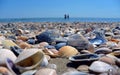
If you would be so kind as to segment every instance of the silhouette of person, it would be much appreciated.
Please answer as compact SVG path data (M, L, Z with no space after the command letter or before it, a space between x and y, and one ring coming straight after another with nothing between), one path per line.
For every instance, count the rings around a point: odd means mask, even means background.
M68 13L66 17L67 17L68 20L69 18L69 14Z
M65 13L64 18L65 19L67 19L67 15Z

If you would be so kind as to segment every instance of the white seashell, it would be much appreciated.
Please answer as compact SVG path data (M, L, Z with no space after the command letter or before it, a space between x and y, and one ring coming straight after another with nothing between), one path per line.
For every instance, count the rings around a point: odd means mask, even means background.
M114 68L110 65L101 61L96 61L92 63L89 68L90 71L98 73L105 73L110 71L108 70L113 70Z
M7 49L0 49L0 65L6 65L5 62L6 59L8 58L12 60L14 62L17 58L12 51L11 51Z

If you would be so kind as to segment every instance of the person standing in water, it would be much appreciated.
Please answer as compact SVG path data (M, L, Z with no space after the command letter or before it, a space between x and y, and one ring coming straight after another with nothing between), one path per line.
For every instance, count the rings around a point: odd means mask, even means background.
M69 14L65 14L64 17L64 19L69 19Z

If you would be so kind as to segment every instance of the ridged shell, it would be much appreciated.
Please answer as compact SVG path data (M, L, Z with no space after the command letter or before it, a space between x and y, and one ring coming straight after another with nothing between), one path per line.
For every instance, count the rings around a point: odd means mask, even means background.
M76 48L69 46L64 46L58 50L60 51L58 52L59 56L64 57L68 57L78 54L78 50Z

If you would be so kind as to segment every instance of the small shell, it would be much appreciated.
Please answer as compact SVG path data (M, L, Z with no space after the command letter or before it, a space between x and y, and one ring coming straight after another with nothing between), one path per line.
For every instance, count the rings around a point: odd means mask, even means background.
M70 71L72 72L68 72L61 74L64 75L89 75L87 73L76 71Z
M56 71L53 69L45 68L43 68L39 70L34 74L37 75L57 75Z
M17 40L27 41L29 39L25 36L19 36L18 35Z
M95 61L90 65L89 70L96 73L105 73L110 71L108 70L113 70L114 68L110 65L101 61Z
M17 46L18 47L17 43L16 45L12 40L4 40L3 39L2 44L5 48L10 49L11 46Z
M100 54L107 54L112 52L112 50L108 48L102 47L104 48L97 48L99 49L95 50L95 53Z
M27 49L22 52L20 54L16 60L15 63L18 67L24 70L28 70L39 67L42 62L44 58L44 55L40 50L36 49Z
M12 51L11 51L7 49L0 49L0 65L6 65L5 61L8 57L9 58L14 62L17 58Z
M64 57L68 57L78 54L78 50L76 48L69 46L64 46L58 50L60 51L58 52L59 56Z
M22 75L34 75L37 70L31 70L27 71L21 74Z
M23 49L27 49L32 48L32 45L29 44L25 42L21 42L19 45L19 47Z
M0 67L0 73L3 73L2 74L3 75L12 75L12 73L5 67ZM0 74L0 75L1 75L1 74Z
M40 48L41 47L44 47L50 45L46 42L43 42L39 43Z

